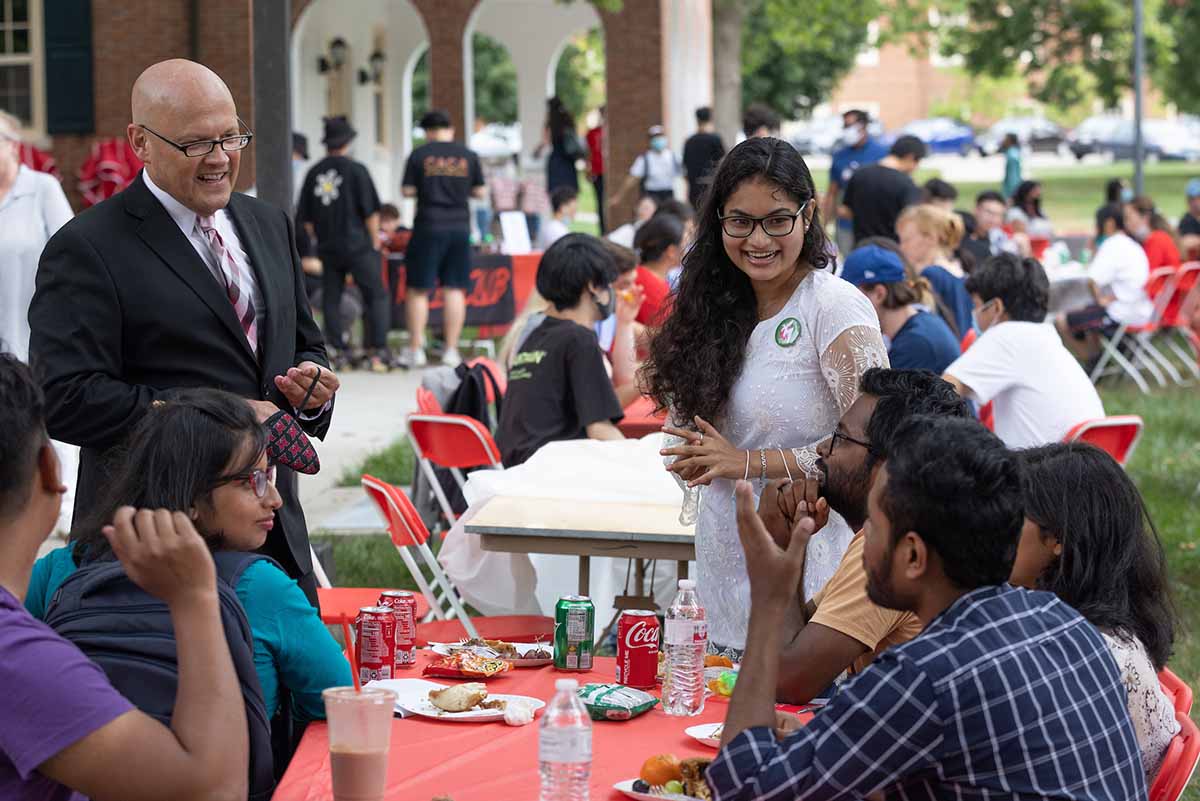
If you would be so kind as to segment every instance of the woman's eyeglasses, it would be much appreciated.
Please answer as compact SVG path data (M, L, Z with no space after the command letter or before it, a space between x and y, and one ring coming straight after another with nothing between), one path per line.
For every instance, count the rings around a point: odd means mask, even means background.
M737 214L719 217L724 234L733 238L747 238L752 235L756 226L760 225L767 236L776 238L790 235L793 231L797 220L803 209L791 214L776 213L765 217L753 217Z
M216 486L244 481L253 490L256 497L260 499L265 497L269 487L275 485L276 477L276 465L270 465L266 470L258 469L242 473L222 477L215 482Z

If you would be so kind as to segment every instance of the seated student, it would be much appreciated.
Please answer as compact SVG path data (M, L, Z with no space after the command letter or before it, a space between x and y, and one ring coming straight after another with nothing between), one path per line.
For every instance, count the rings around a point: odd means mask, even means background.
M1023 468L1025 522L1010 582L1014 585L1051 592L1079 612L1101 632L1119 667L1128 698L1128 708L1140 749L1148 785L1153 782L1169 742L1179 731L1172 704L1162 691L1156 674L1165 667L1172 649L1177 622L1170 591L1163 548L1137 488L1122 467L1105 452L1084 443L1056 444L1018 452Z
M600 241L585 234L569 234L543 253L536 277L537 292L552 304L541 324L529 335L514 357L508 376L508 387L496 436L506 468L520 464L546 443L558 440L587 438L607 440L624 438L615 423L623 418L623 409L610 381L593 326L613 313L617 293L612 286L616 276L611 256Z
M1100 632L1054 594L1015 588L1007 584L1022 527L1021 478L1017 457L975 420L915 415L900 424L870 489L863 547L868 596L879 606L915 614L925 626L920 635L881 654L806 725L776 712L775 699L784 622L804 566L804 548L816 525L808 516L797 519L786 551L776 544L755 511L751 484L738 483L738 527L753 597L746 654L725 720L721 749L705 774L715 800L893 798L1003 798L1021 801L1060 798L1119 800L1146 798L1145 778L1118 668Z
M1039 262L1006 254L990 258L966 279L966 285L975 305L975 318L982 333L973 345L944 370L944 376L963 396L981 405L994 401L995 432L1011 448L1025 448L1060 441L1077 423L1105 416L1101 400L1086 373L1066 349L1052 327L1044 323L1049 295L1049 282Z
M902 260L896 253L875 245L865 245L855 249L846 259L841 274L843 279L859 288L870 299L879 319L881 332L889 344L888 353L890 365L898 369L927 369L939 373L960 354L959 343L942 319L918 306L921 290L928 285L921 277L914 280L906 273Z
M25 604L34 617L43 618L57 589L81 564L114 558L101 528L118 507L185 509L202 537L213 550L252 551L262 547L281 499L273 484L274 470L266 455L267 433L245 400L216 389L187 389L150 411L134 428L126 454L111 481L105 500L76 523L69 545L50 552L35 563ZM269 560L260 560L247 568L234 589L247 614L254 640L254 661L269 717L274 718L286 689L298 720L324 719L322 691L330 686L348 686L352 680L347 660L296 582Z
M669 276L672 271L678 269L681 262L684 233L684 221L671 214L656 214L638 230L633 244L641 263L636 272L636 282L644 290L645 298L636 321L644 326L658 326L667 312L670 291Z
M759 513L775 541L787 543L796 509L811 496L819 508L829 508L841 515L856 533L833 576L814 597L787 620L776 700L797 704L806 703L830 686L841 673L860 674L880 652L919 635L923 625L913 613L881 608L866 595L862 529L867 516L866 501L872 478L890 451L893 432L904 419L916 414L970 418L971 410L949 383L926 371L873 368L862 375L859 398L843 414L833 436L819 447L821 481L772 482L760 498Z
M959 342L972 327L972 304L963 282L963 270L956 254L964 235L963 223L959 215L928 204L907 207L898 218L896 226L901 252L921 277L930 283L942 304L950 310L952 316L947 321Z
M1093 359L1099 349L1096 335L1098 331L1114 332L1120 324L1139 325L1148 322L1153 312L1153 304L1144 289L1150 274L1146 250L1125 231L1124 211L1120 205L1110 205L1097 214L1099 248L1087 268L1095 303L1082 309L1059 314L1054 322L1065 342L1080 359Z
M1136 197L1130 202L1123 205L1125 229L1145 250L1150 272L1162 267L1179 268L1183 261L1176 241L1174 229L1156 208L1152 199L1144 195Z
M1054 234L1053 226L1042 211L1041 200L1043 189L1038 181L1026 180L1019 184L1011 199L1011 206L1005 214L1005 223L1010 226L1020 246L1028 246L1031 239L1049 240Z
M1017 247L1003 230L1004 217L1007 205L1005 199L1000 193L993 190L986 190L979 193L976 198L973 229L962 243L963 250L970 254L974 266L980 266L991 257L1003 252L1016 253Z
M63 492L57 459L46 432L44 399L27 366L7 354L0 354L0 447L5 456L0 475L0 675L0 797L10 801L65 801L81 797L135 801L172 798L246 798L247 790L248 739L245 705L220 618L214 563L185 515L121 508L103 531L132 580L167 604L175 630L191 647L179 648L179 685L170 728L137 710L113 688L102 671L71 644L31 616L21 605L36 554L57 520Z
M578 193L575 188L567 186L560 186L550 193L550 199L552 216L541 225L535 247L539 250L544 251L557 240L570 232L569 225L573 220L578 209Z
M1187 182L1185 190L1187 209L1180 219L1178 230L1180 237L1180 248L1184 257L1187 261L1200 259L1200 178L1193 178Z
M633 220L618 227L606 235L606 239L627 248L633 248L634 238L638 229L656 213L658 203L648 195L642 195L635 206Z

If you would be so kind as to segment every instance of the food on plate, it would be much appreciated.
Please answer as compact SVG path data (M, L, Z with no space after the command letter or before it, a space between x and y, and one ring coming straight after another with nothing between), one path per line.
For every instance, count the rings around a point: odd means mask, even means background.
M514 644L498 640L492 640L480 638L474 638L463 641L461 645L471 648L483 648L490 649L497 656L507 659L514 659L519 658L518 650Z
M527 703L514 702L505 709L505 713L504 720L507 725L514 726L519 726L526 725L532 722L534 718L533 709Z
M509 671L512 664L500 658L487 658L463 651L449 655L427 665L423 672L424 675L433 676L456 677L488 677Z
M685 759L679 764L682 775L683 793L702 801L711 801L713 797L711 789L707 785L705 774L711 760L700 758Z
M631 788L634 792L648 794L651 788L644 780L639 779L634 781Z
M718 696L731 697L736 684L738 673L733 671L724 671L716 678L712 679L707 682L708 689Z
M727 656L712 654L707 654L704 658L704 667L716 667L733 668L733 661Z
M668 794L676 795L680 795L684 794L684 787L681 781L677 780L672 780L663 785L663 791Z
M594 720L628 720L649 710L659 703L658 699L646 692L613 683L589 683L578 689L578 693L588 710L590 717Z
M448 687L438 690L429 691L429 700L436 707L444 711L453 713L469 711L479 705L487 698L488 692L484 684L475 682Z
M482 709L491 709L501 711L505 711L507 707L507 701L500 699L489 699L480 702L478 706Z
M724 724L720 724L712 733L708 735L708 739L720 740L723 735Z
M543 645L537 644L535 648L528 651L520 658L528 660L541 659L552 659L553 655L551 651Z
M673 754L658 754L647 759L640 770L639 778L652 787L665 785L669 782L682 780L681 764L678 758Z

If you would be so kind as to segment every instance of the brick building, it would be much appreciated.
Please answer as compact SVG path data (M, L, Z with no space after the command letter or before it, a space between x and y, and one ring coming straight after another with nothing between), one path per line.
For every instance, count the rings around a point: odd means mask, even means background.
M545 100L553 90L554 68L569 37L599 26L608 47L607 80L609 116L608 171L623 174L645 145L645 130L652 124L665 123L676 148L690 132L692 108L711 102L711 0L636 0L617 13L597 12L589 3L537 0L292 0L293 27L289 58L294 128L307 133L314 146L320 137L321 115L346 112L360 133L355 156L368 164L384 197L394 197L411 138L411 72L422 53L430 51L432 105L450 110L460 136L475 122L470 43L473 32L484 32L507 45L518 72L519 113L527 150L539 141ZM16 53L0 48L0 108L14 110L26 123L30 140L47 146L57 158L71 202L80 205L75 176L96 140L123 136L129 120L129 92L135 78L149 64L172 57L186 57L209 65L228 82L242 118L253 126L251 0L0 0L7 14L0 17L0 38L19 27L25 48ZM243 158L239 189L254 185L253 147ZM340 65L333 65L331 44L342 39Z

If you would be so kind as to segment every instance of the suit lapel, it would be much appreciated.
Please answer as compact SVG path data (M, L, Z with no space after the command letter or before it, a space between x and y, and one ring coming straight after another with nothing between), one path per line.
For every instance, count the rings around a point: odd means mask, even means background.
M140 176L122 194L134 193L127 199L127 209L142 220L137 230L139 236L179 278L191 288L242 345L247 356L257 362L237 318L233 306L224 291L190 242L166 210L147 189Z
M273 342L272 330L276 312L280 309L279 289L271 278L277 272L271 269L261 231L254 214L242 203L239 195L234 192L226 209L233 221L244 249L251 263L267 311L265 324L259 325L259 352L265 356L259 361L265 365L267 349Z

